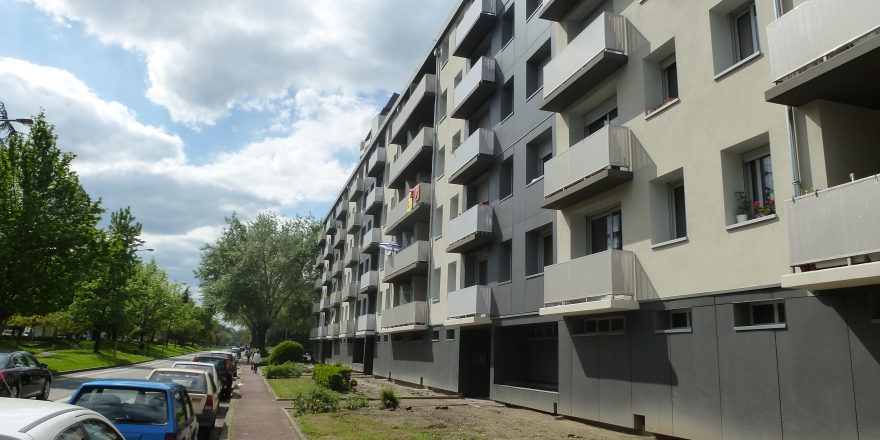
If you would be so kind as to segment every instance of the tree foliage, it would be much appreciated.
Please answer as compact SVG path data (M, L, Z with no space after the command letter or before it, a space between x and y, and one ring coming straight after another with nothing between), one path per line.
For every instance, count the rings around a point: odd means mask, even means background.
M77 174L69 168L75 156L57 149L53 126L48 124L42 113L37 116L28 136L13 134L0 148L0 322L15 314L46 314L57 311L69 304L75 293L87 279L98 236L97 224L103 211L99 201L92 201L79 182Z
M291 304L309 300L313 281L316 275L313 265L316 253L314 243L322 226L312 218L295 217L287 220L275 214L263 213L251 222L243 222L234 214L226 219L227 225L216 243L203 245L200 265L196 275L200 281L205 305L223 314L228 321L244 323L250 330L252 345L260 350L265 348L266 333L283 311L289 309Z

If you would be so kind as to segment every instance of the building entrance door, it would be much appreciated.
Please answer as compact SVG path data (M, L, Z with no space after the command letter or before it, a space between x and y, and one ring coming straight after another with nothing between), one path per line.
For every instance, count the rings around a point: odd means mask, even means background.
M459 391L463 397L488 398L490 393L490 365L491 343L491 328L478 328L476 329L461 329L460 333L459 374Z

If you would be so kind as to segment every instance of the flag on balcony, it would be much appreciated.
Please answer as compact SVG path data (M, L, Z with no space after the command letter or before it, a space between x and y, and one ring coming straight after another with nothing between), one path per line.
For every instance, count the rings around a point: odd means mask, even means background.
M392 253L396 253L400 252L401 248L401 246L395 242L380 242L378 246L379 248L389 252Z

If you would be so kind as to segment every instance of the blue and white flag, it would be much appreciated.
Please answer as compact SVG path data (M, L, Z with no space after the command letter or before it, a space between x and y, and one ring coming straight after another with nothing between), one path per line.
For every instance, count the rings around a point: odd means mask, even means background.
M401 248L401 246L395 242L380 242L378 246L379 248L389 252L395 253L400 252Z

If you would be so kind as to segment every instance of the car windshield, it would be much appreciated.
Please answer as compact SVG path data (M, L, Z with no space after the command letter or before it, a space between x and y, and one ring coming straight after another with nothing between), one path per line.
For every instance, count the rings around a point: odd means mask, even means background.
M226 359L222 358L212 357L197 357L194 362L200 362L211 363L215 365L217 369L221 371L225 371L225 365Z
M88 387L83 389L71 403L94 411L117 423L164 425L168 423L167 392L161 390L130 388L104 387Z
M182 385L186 388L188 392L198 394L207 394L207 386L204 374L184 372L177 372L161 371L159 372L155 372L150 376L149 380L164 382L169 382Z
M215 369L210 366L206 365L190 364L175 364L172 368L183 369L188 369L203 370L212 373Z

